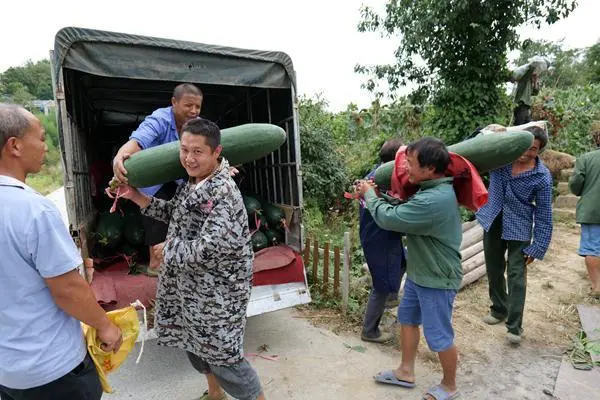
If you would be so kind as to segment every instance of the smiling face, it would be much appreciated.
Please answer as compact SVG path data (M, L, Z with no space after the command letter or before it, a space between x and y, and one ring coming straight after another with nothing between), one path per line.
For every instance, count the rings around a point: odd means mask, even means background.
M410 183L415 184L419 184L424 181L432 179L432 177L435 173L435 169L433 166L423 167L420 164L418 160L418 153L415 151L406 154L405 163Z
M215 170L219 164L219 159L222 148L219 144L214 150L209 145L205 136L184 131L181 137L180 144L180 160L190 177L194 178L198 181L203 179L210 175Z

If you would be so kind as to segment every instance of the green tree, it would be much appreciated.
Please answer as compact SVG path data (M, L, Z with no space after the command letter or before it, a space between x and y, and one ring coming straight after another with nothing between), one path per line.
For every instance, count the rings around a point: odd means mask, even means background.
M0 77L0 87L3 87L3 95L15 96L15 84L21 84L34 98L38 99L49 100L53 98L52 88L50 63L48 59L44 59L36 62L28 61L22 66L8 68Z
M590 83L600 83L600 40L598 42L589 48L586 53L585 58L585 64L587 72L587 77Z
M15 81L16 82L11 82L6 85L7 95L8 99L13 103L23 105L25 106L36 98L28 91L26 86L23 83Z
M358 27L359 31L379 32L384 36L398 38L400 43L395 53L396 60L395 64L369 66L357 65L355 71L370 76L365 85L371 91L380 92L378 83L382 80L386 81L392 93L410 82L419 86L413 93L413 99L430 99L435 111L431 121L432 132L450 143L460 139L477 127L492 122L504 122L499 117L507 115L507 99L503 92L503 84L508 80L507 55L509 49L515 49L518 45L517 27L525 23L533 24L539 27L544 23L550 24L569 15L576 5L576 0L492 0L483 2L478 0L387 0L385 15L379 15L370 7L361 8L362 19Z
M300 119L300 132L302 159L303 189L307 202L318 206L322 211L326 211L336 200L341 199L349 179L345 163L341 153L336 149L333 131L334 120L335 116L326 110L327 104L325 100L319 97L312 99L304 97L300 99L299 109Z

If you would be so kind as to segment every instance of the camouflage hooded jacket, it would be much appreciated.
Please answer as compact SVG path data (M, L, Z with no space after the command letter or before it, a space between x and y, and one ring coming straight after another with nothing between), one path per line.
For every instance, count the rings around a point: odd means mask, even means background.
M183 349L199 356L210 365L226 365L239 362L243 356L243 339L251 285L253 254L246 213L240 192L230 175L228 163L224 158L217 170L201 184L187 183L180 186L172 200L168 201L152 198L149 206L142 210L143 214L169 223L163 261L159 275L156 305L156 328L159 344Z

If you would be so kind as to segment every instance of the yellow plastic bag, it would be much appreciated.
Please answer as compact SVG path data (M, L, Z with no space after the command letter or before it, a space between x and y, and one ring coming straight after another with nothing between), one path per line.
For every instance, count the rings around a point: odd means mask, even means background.
M116 310L107 313L109 319L121 329L123 337L122 345L117 353L107 352L101 349L101 343L98 339L96 329L87 325L82 323L83 330L87 345L88 351L97 369L104 392L111 393L114 391L108 383L107 374L115 371L120 367L134 347L140 331L140 326L135 306L139 305L143 306L138 300L130 306ZM143 344L137 362L139 362L143 348ZM144 319L145 317L145 308L144 310Z

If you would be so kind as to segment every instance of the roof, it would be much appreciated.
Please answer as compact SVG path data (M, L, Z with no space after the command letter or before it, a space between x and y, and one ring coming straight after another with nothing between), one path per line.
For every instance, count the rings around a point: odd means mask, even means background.
M53 65L106 77L110 77L187 82L202 84L214 84L271 88L285 88L296 87L296 77L290 57L282 52L245 49L137 35L73 27L66 27L57 32L55 39L53 61ZM55 68L54 80L59 77L60 68Z

